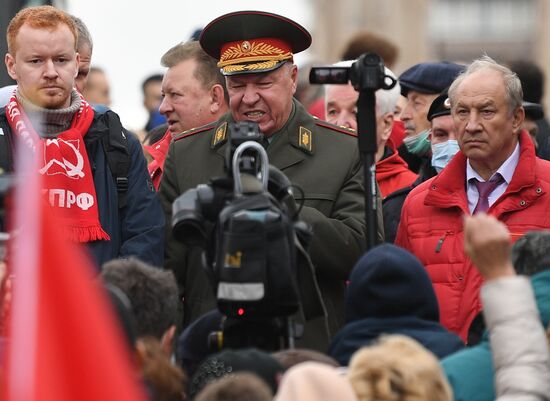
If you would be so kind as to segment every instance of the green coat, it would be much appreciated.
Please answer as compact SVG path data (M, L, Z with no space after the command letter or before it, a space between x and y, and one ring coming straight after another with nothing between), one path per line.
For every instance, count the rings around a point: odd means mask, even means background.
M275 135L267 150L270 163L284 172L292 182L304 191L304 206L299 217L312 226L314 235L309 249L328 314L331 335L343 324L343 300L345 283L354 264L366 249L364 217L363 177L356 137L352 132L315 119L309 115L300 103L294 101L293 111L286 125ZM235 121L229 112L217 122L182 133L170 146L165 164L165 170L160 187L160 195L167 219L165 266L175 272L184 300L184 325L188 324L207 311L215 307L214 295L205 273L201 269L199 253L186 248L173 238L171 231L171 207L174 200L187 190L216 177L225 175L223 167L226 148L227 124ZM301 202L300 191L295 191L297 201ZM379 227L383 227L379 216Z

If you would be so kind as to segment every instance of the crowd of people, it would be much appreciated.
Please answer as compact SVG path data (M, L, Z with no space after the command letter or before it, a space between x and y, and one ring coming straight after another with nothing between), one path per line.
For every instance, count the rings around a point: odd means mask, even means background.
M85 245L120 323L149 400L550 400L550 128L541 105L543 77L533 63L499 63L485 54L469 63L419 62L398 75L391 70L397 58L398 46L373 33L360 33L352 40L335 67L350 69L364 52L377 52L387 64L382 70L393 86L375 90L376 133L358 132L358 93L352 84L326 83L321 91L303 87L293 55L307 49L313 41L310 33L298 23L280 15L249 10L219 16L206 25L198 37L167 49L159 63L167 69L143 81L144 106L150 112L145 132L137 135L123 127L115 111L110 109L109 87L104 72L93 64L93 40L83 21L51 6L24 8L9 22L5 66L16 84L0 90L0 172L17 174L19 149L38 156L41 192L65 238L55 238ZM266 154L277 181L270 205L279 205L293 224L289 280L301 298L299 309L288 316L247 317L245 308L230 316L218 309L219 300L258 301L275 290L262 280L273 280L271 260L279 255L280 238L270 232L235 250L218 238L235 227L218 227L208 214L217 214L231 200L233 182L227 183L227 160L236 123L255 122L261 135L258 154ZM7 253L0 266L0 355L11 346L4 319L9 318L12 280L18 280ZM365 154L358 147L359 136L371 136L375 144L373 193L365 194ZM264 209L247 210L232 222L270 220ZM193 208L194 228L183 234L172 227ZM263 190L252 177L238 196L256 198ZM227 276L256 279L236 284L215 281L221 269ZM262 337L273 334L284 339L274 347ZM368 227L375 227L376 244L367 244ZM365 197L370 196L374 213L366 213ZM267 321L284 324L256 330ZM211 194L200 184L213 183ZM229 339L239 338L241 346L233 346ZM195 198L180 196L196 189ZM8 234L19 227L1 227Z

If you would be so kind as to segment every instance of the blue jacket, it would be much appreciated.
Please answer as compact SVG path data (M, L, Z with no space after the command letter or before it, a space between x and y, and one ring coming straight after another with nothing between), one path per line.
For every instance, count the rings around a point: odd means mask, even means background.
M128 177L127 205L119 210L117 200L117 189L114 178L109 168L100 140L103 135L108 135L109 131L106 122L105 114L97 114L86 136L84 137L89 159L91 161L101 224L103 228L111 237L111 241L97 241L89 244L89 248L99 266L113 258L134 256L143 261L159 267L163 265L164 239L164 214L148 173L146 161L140 143L134 135L124 129L131 161Z
M487 332L479 345L469 348L445 358L441 362L453 391L455 401L492 401L496 398L494 382L494 371L491 351ZM550 269L534 275L531 279L536 301L540 314L543 325L546 328L550 322Z
M127 148L130 155L130 165L128 176L127 205L119 210L117 189L113 175L110 170L102 144L102 137L109 134L107 113L96 113L91 126L84 138L87 152L91 165L96 193L100 220L102 227L110 236L111 241L97 241L87 244L91 254L98 268L104 263L114 258L134 256L148 263L158 266L163 266L164 220L164 214L149 177L144 156L139 141L130 133L124 129L121 133L127 142ZM5 116L5 109L0 109L0 126L4 131L6 142L4 146L8 147L13 146L12 133ZM5 156L10 160L0 160L2 166L7 166L7 170L12 170L13 150Z

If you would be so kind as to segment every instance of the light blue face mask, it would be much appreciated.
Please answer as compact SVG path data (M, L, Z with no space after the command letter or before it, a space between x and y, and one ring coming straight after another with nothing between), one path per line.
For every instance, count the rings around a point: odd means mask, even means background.
M448 140L448 141L432 145L431 147L432 153L432 157L431 161L432 165L439 174L452 158L459 150L458 142L455 140Z
M428 136L431 129L427 129L415 135L411 135L404 138L403 141L408 151L411 153L421 157L427 155L430 149L430 141L428 140Z

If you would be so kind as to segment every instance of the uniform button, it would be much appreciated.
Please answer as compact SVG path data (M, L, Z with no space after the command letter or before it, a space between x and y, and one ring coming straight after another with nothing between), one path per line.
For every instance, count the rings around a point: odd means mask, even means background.
M435 190L437 187L434 185L432 185L431 188L433 190Z
M536 190L537 195L538 194L541 194L542 192L542 188L538 187Z
M521 205L519 206L523 206L527 203L525 202L527 201L521 200L519 204Z

